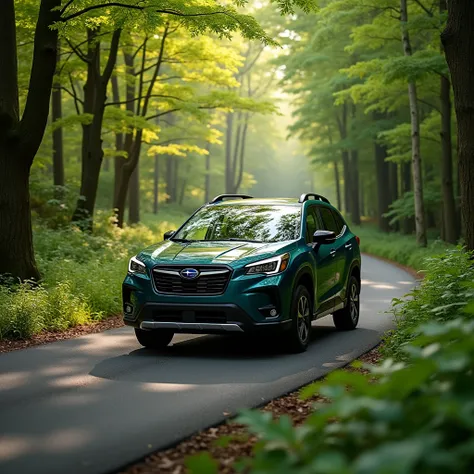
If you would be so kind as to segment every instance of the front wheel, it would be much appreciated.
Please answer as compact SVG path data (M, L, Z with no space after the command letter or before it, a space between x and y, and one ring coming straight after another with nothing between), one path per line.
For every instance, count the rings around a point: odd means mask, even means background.
M333 319L335 327L339 330L352 330L356 328L359 320L360 308L360 285L358 280L352 275L348 285L346 306L333 314Z
M146 330L135 328L135 334L138 341L141 345L147 348L158 350L163 349L170 343L174 335L173 331L166 329L150 330Z
M299 285L293 294L291 308L292 323L289 332L287 342L287 346L290 351L295 353L307 351L306 350L309 344L311 332L312 310L312 302L311 297L306 287Z

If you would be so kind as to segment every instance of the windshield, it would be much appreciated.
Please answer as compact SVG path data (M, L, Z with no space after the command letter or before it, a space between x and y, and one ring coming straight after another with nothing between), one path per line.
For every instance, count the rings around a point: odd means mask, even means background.
M208 241L236 240L266 242L274 242L298 239L300 231L301 208L297 206L237 205L227 205L223 206L207 207L199 211L173 236L171 240Z

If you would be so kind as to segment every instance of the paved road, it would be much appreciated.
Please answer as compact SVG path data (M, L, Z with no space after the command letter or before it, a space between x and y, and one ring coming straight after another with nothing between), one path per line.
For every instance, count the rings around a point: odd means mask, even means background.
M405 294L413 285L413 279L403 270L366 256L363 260L362 314L359 328L354 332L336 333L329 317L314 323L312 344L306 353L297 355L280 355L258 347L250 347L239 340L216 336L176 336L173 347L164 355L157 355L139 347L130 329L124 328L6 354L0 356L0 473L5 474L105 473L114 471L126 464L160 447L164 447L225 418L224 413L235 413L238 409L257 405L309 382L357 357L375 345L383 332L391 326L391 316L385 313L392 298Z

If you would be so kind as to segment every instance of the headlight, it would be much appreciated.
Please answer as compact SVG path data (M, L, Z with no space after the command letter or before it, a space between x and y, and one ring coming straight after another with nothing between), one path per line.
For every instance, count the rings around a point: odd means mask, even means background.
M145 264L139 260L135 257L132 257L129 262L129 267L128 269L129 273L142 274L146 275L147 273Z
M264 274L271 275L283 272L288 266L289 258L290 258L289 254L285 254L281 255L247 265L246 266L246 274Z

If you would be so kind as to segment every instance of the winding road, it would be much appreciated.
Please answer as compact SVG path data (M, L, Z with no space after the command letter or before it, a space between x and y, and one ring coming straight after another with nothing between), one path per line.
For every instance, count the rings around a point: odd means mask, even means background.
M242 408L256 406L313 380L359 356L377 344L383 332L391 327L391 315L384 312L389 308L391 299L407 293L414 285L413 278L406 272L385 262L364 255L360 322L357 331L342 333L335 332L330 316L313 323L313 340L306 354L282 355L260 346L252 346L237 339L220 336L176 336L169 351L159 355L139 347L131 328L121 328L6 354L0 356L0 473L5 474L107 473L113 472L153 451L176 442L198 430L218 422Z

